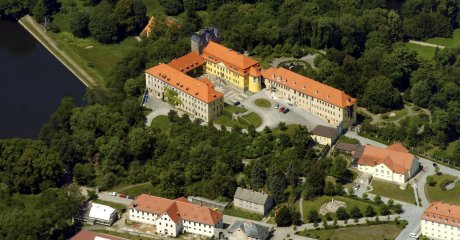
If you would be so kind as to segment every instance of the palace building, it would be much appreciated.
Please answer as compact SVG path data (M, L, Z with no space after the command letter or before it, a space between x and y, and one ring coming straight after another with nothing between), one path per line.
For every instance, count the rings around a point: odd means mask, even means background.
M190 59L177 59L168 64L160 64L145 71L146 77L146 83L147 89L150 94L169 102L178 108L184 110L194 117L199 118L207 122L211 121L221 115L224 105L223 94L215 90L211 82L207 79L196 79L187 75L186 73L194 70L201 63L197 60L187 61L186 60L194 59L193 53L185 56Z
M421 231L422 235L428 237L429 239L446 240L460 240L460 206L441 202L432 202L428 208L424 212L421 219Z
M210 41L203 50L201 56L206 60L205 71L208 74L213 75L226 81L236 88L242 91L249 91L255 93L261 91L260 65L257 61L245 55L214 42Z
M209 237L213 236L217 228L223 228L223 215L222 213L209 208L197 205L190 202L184 197L173 200L145 194L142 194L135 199L128 208L128 216L129 220L147 224L154 225L158 234L175 237L182 233L191 233Z
M356 122L356 100L348 95L344 92L291 71L283 68L270 68L261 72L266 89L276 94L277 97L287 100L289 103L308 111L336 127L341 131L349 127Z

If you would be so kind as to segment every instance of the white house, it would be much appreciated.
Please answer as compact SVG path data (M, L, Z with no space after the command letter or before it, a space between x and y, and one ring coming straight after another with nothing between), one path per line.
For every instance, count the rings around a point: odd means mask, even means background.
M332 146L332 145L335 141L339 135L338 133L339 133L337 128L328 127L320 125L318 125L312 130L311 135L312 139L316 142L322 145L327 145Z
M460 206L441 202L432 202L428 208L424 212L421 219L421 231L422 235L428 237L429 239L444 240L460 240Z
M142 194L133 201L129 207L128 215L131 221L155 225L157 233L160 234L174 237L185 232L201 235L209 237L213 236L216 228L222 228L223 224L222 213L213 210L209 208L197 205L190 202L185 198L180 198L173 200L145 194Z
M89 202L81 209L80 213L73 216L73 220L85 222L89 224L98 224L102 225L111 226L118 218L118 214L116 209L106 205L90 202Z
M404 183L414 176L419 167L419 162L417 157L409 153L407 149L403 147L400 143L396 143L386 148L382 148L369 145L366 145L363 152L358 161L358 170L371 174L375 178L381 179L398 183Z
M274 203L273 198L267 194L239 187L238 187L234 195L234 199L233 203L235 207L248 211L254 212L263 215L267 214L269 210L270 210Z

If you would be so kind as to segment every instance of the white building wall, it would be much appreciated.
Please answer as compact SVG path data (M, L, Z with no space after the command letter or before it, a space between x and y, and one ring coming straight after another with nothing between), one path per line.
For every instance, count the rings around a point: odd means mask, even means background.
M233 203L236 208L239 208L248 211L257 213L263 215L265 215L266 211L266 208L261 204L256 204L252 202L245 201L241 199L234 198L234 202Z
M176 236L180 233L182 224L181 224L179 220L179 223L175 223L167 214L162 214L156 223L156 229L158 234L170 236Z
M436 240L440 239L447 240L460 240L460 227L456 227L445 224L441 224L433 221L423 220L422 218L421 223L421 234L431 239L436 239Z
M154 225L156 224L157 215L156 214L140 211L137 210L133 208L131 208L128 213L129 215L129 220L138 222L143 223Z
M398 183L404 183L408 180L407 176L401 174L395 173L385 165L382 163L373 167L370 166L358 165L358 170L371 174L372 174L373 178L384 179L382 180L390 181Z

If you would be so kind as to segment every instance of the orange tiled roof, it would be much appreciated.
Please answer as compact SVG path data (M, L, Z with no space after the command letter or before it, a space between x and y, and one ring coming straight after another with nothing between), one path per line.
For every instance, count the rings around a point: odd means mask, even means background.
M182 197L174 200L159 197L145 194L142 194L135 199L128 208L134 208L137 210L146 212L153 213L159 216L166 214L176 223L180 220L184 220L196 222L205 224L214 225L222 218L223 214L206 207L201 206L191 203L186 199ZM136 207L133 205L136 204Z
M460 206L456 205L454 205L442 202L432 202L429 207L425 210L422 216L422 219L439 223L453 226L460 227Z
M123 238L110 235L101 233L99 233L82 229L77 234L70 238L70 240L94 240L98 239L113 240L126 240L126 238Z
M210 86L201 82L200 81L188 76L185 74L166 64L160 64L145 71L145 72L178 89L198 99L207 103L210 103L217 99L223 97L223 94L217 91Z
M205 63L204 59L195 51L193 51L179 58L172 60L168 65L182 72L186 73L201 66Z
M228 48L217 43L210 41L204 49L201 56L205 59L214 63L223 62L229 70L236 72L241 75L248 75L251 70L248 68L254 67L253 71L252 69L252 76L259 76L257 75L253 75L260 71L259 63L255 60L249 57Z
M387 147L387 149L390 149L396 151L408 153L409 152L408 149L407 149L400 143L396 143L394 144L393 144Z
M358 164L361 165L369 166L373 167L382 163L394 172L400 174L405 174L411 168L413 163L414 155L403 151L391 149L390 147L386 148L382 148L369 145L366 145L362 154L358 161Z
M264 78L276 83L286 86L297 91L308 95L321 100L330 104L343 108L353 105L356 101L356 99L351 97L342 91L304 76L301 75L281 67L279 68L270 68L262 71L262 75Z

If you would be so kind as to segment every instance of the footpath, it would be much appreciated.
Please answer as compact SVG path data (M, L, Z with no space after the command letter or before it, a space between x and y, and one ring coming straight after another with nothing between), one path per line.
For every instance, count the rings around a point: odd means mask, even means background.
M36 22L30 15L26 15L18 21L24 28L52 54L63 64L78 78L88 87L91 86L96 86L97 82L69 56L66 52L62 51L57 45L55 41L48 36L41 25Z

